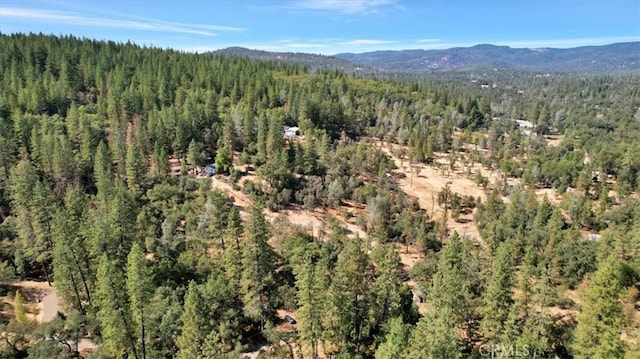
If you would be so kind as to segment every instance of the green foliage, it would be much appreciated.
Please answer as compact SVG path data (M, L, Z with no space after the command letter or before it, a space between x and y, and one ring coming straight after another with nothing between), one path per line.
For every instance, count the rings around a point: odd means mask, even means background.
M461 346L457 337L455 328L448 322L448 316L450 313L446 311L440 311L436 314L426 313L420 320L412 332L409 340L408 353L405 357L408 358L433 359L442 358L462 358Z
M145 180L147 163L140 149L134 144L127 149L126 162L126 172L127 184L130 190L135 193L139 192L145 187Z
M623 315L619 300L623 284L622 267L618 259L610 255L600 266L598 270L594 273L584 294L584 298L581 307L581 311L577 319L578 323L572 347L574 354L577 358L623 358L625 350L625 343L620 340L623 323Z
M192 139L188 147L187 154L187 158L190 165L195 166L204 166L205 157L202 144L198 142L194 139Z
M385 338L385 341L381 344L376 351L375 356L376 359L399 359L404 358L406 353L409 342L410 329L408 325L404 323L402 317L397 317L390 320L390 328L388 333Z
M271 304L271 293L274 282L274 271L276 267L276 254L267 241L269 237L269 229L263 211L263 207L257 203L251 205L249 217L244 228L245 240L241 248L241 262L242 270L240 278L240 290L244 315L258 325L259 329L263 331L266 321L270 319L274 309Z
M456 233L449 241L440 254L438 264L438 270L435 274L432 281L432 285L429 291L429 303L438 311L445 311L450 314L449 320L452 327L462 324L469 315L471 301L470 290L470 276L474 274L467 270L461 241Z
M103 254L100 259L96 277L97 277L97 285L96 292L98 312L97 317L100 323L105 348L111 357L119 357L125 355L138 355L137 348L135 344L136 336L133 331L131 314L127 299L126 292L122 290L125 286L125 281L124 274L121 269L116 266L113 260L109 258L107 254Z
M3 356L69 357L76 337L88 334L100 345L96 357L237 357L245 344L253 345L263 337L283 345L280 355L291 355L298 344L306 357L330 356L343 357L457 357L476 354L475 343L527 345L541 356L563 355L573 334L572 353L578 357L620 357L628 342L619 340L622 330L633 340L634 326L616 307L624 286L607 254L613 253L629 277L640 271L637 200L632 200L640 184L638 154L638 77L634 74L532 77L528 72L490 71L481 80L500 84L489 91L477 89L476 74L465 71L370 77L307 68L297 64L188 53L71 37L13 34L0 36L0 113L0 280L7 285L14 277L52 279L67 315L33 332L34 324L16 321L2 326ZM477 206L476 219L480 234L474 242L446 235L447 228L430 219L431 211L403 192L394 163L383 146L414 168L432 166L448 176L473 176L488 196L485 202L444 190L437 200L454 219ZM335 220L326 219L321 241L289 225L270 226L263 210L294 210L301 205L311 213L342 212L347 204L370 238L361 241ZM242 209L218 192L209 192L212 182L189 177L187 165L203 165L214 154L218 172L227 173L265 204ZM563 289L579 288L591 272L575 332L568 321L552 318L550 306L567 302ZM417 251L425 258L410 270L415 286L402 285L398 250ZM297 309L296 334L280 333L276 312ZM535 195L542 186L566 194L560 207ZM527 134L513 119L526 119L536 124L535 136ZM285 138L284 126L300 126L303 137ZM426 299L421 317L411 300L414 295ZM239 152L243 172L233 170L233 151ZM601 234L600 242L584 240L584 230ZM241 181L255 173L261 178Z
M325 312L325 305L327 305L326 292L328 281L322 273L327 270L328 265L327 261L318 250L317 246L311 242L307 244L302 244L296 257L290 259L295 263L294 272L296 278L298 313L298 326L300 342L305 345L305 353L312 358L318 358L318 348L323 332L323 316Z
M231 152L227 146L218 149L216 153L215 164L217 172L224 173L228 173L232 167L232 156Z
M181 318L182 324L182 331L176 342L179 349L177 358L195 358L202 357L202 350L207 336L211 331L211 327L207 318L202 314L206 312L206 304L196 283L192 281L189 285L185 298L184 311Z
M79 339L82 338L86 325L85 318L81 312L72 309L65 317L57 316L50 322L44 324L38 327L34 333L36 342L28 351L30 357L43 358L60 358L69 359L77 357L76 352L78 349Z
M142 357L146 358L148 338L148 314L145 313L148 306L153 287L152 288L151 274L147 265L147 261L141 247L138 243L134 243L128 256L126 272L126 283L128 296L134 330L138 332L137 336L139 339L141 349Z
M17 290L14 297L14 306L15 318L16 322L21 323L23 323L27 321L25 308L24 303L24 299L22 294L20 290Z
M362 243L358 241L349 241L339 254L332 275L332 280L326 294L330 299L325 313L323 338L331 345L332 351L353 354L359 350L359 346L370 333L372 325L367 314L371 305L370 289L368 285L371 265L361 247Z
M482 325L484 336L489 342L498 343L496 341L505 329L505 324L509 315L512 299L511 287L513 283L512 256L512 244L509 242L504 242L498 249L496 256L493 261L491 273L484 296L484 303Z

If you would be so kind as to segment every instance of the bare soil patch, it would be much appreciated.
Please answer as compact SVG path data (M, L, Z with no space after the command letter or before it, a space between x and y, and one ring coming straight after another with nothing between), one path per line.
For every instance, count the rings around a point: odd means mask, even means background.
M544 137L547 142L547 145L552 146L559 146L564 139L565 136L560 134L552 134L548 135L545 135Z
M448 186L453 192L463 196L470 196L486 200L486 192L472 180L457 172L448 171L421 163L414 163L410 164L408 160L404 160L394 155L404 147L396 144L386 143L381 145L379 140L372 139L372 145L376 145L393 159L397 168L392 174L401 189L410 196L416 198L421 208L427 211L432 218L441 219L444 210L437 204L438 193ZM449 231L457 231L460 235L467 234L472 237L477 237L477 227L473 219L473 213L467 213L460 216L457 222L449 217L446 222ZM444 154L439 154L438 165L443 168Z
M348 222L337 210L329 210L317 209L313 211L306 210L300 206L292 205L283 210L276 212L265 209L264 213L267 219L272 222L278 217L285 217L290 223L307 229L308 233L320 238L325 228L325 219L329 213L340 220L350 236L357 234L362 238L366 238L366 234L363 229L353 223ZM221 176L211 177L211 186L221 191L229 196L239 208L240 216L247 217L247 210L251 204L251 200L249 196L240 189L234 189L227 177ZM251 173L242 177L238 184L240 188L245 182L250 180L259 184L260 180L255 174Z
M32 321L43 322L44 314L44 299L56 292L53 287L49 286L47 282L29 281L20 281L12 284L9 289L9 293L1 298L4 307L2 309L1 314L7 317L11 317L15 316L15 305L14 296L17 290L19 289L24 299L23 303L25 310L27 319ZM56 304L54 315L57 313L58 309Z

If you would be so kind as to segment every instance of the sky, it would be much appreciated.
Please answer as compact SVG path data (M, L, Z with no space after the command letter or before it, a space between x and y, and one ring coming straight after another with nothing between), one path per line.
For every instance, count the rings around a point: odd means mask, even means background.
M3 34L31 32L125 42L129 41L142 45L192 52L203 52L233 46L272 51L309 53L329 55L346 52L358 53L381 50L421 49L439 49L487 44L504 45L519 48L538 48L545 47L564 48L640 40L640 0L198 0L102 0L98 1L56 0L0 0L0 30Z

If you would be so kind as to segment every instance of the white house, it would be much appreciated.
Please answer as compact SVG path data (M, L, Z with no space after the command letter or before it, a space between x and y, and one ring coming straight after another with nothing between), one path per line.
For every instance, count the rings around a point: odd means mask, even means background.
M300 135L300 132L298 127L291 127L285 126L284 129L284 136L287 137L296 137Z

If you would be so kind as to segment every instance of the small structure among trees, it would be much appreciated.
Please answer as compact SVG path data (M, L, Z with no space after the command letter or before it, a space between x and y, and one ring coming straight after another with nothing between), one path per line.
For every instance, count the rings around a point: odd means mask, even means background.
M206 165L203 170L204 174L208 176L212 176L216 174L216 165L213 163Z
M284 129L284 136L287 137L297 137L300 135L300 131L298 127L291 127L285 126Z

